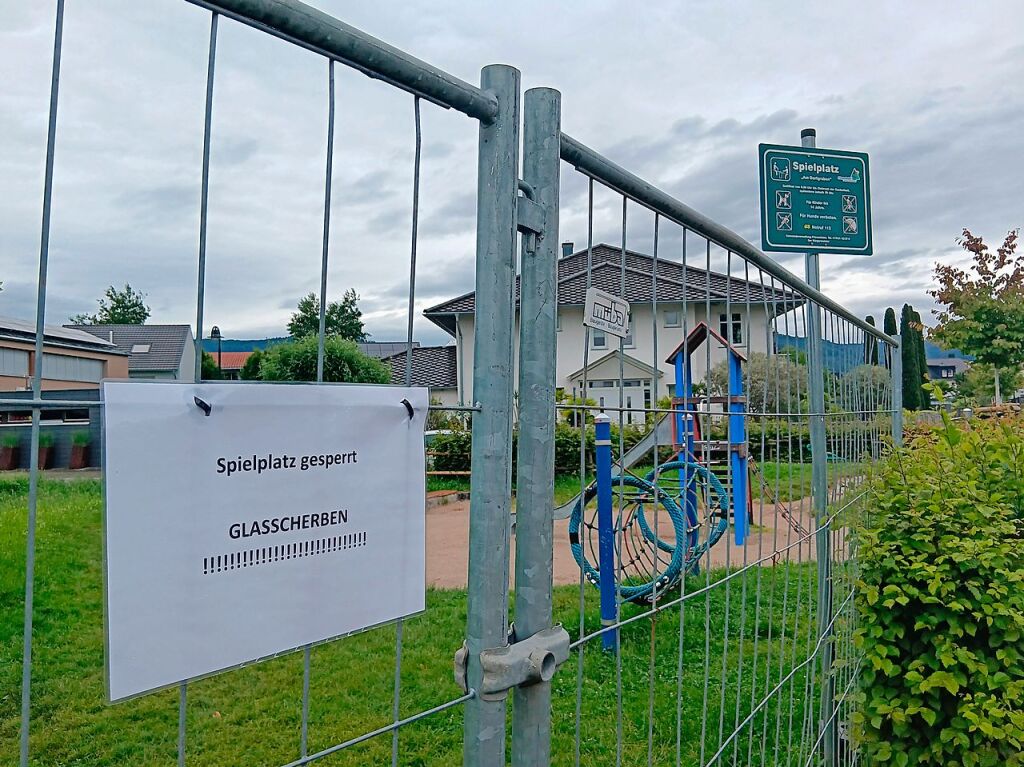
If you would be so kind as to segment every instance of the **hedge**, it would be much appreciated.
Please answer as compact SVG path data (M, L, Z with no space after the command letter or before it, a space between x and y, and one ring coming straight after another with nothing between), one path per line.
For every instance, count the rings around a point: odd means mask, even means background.
M434 439L429 449L433 457L433 469L439 471L469 471L471 466L471 430L459 430L438 434ZM555 475L578 475L580 464L580 430L560 421L555 427ZM595 436L593 427L588 427L585 439L585 453L588 472L593 469ZM622 434L626 450L642 437L643 432L638 428L627 427ZM513 433L513 470L517 457L518 431ZM613 444L618 445L618 430L613 430Z
M1024 498L1024 422L973 422L969 428L958 427L945 416L942 427L914 437L905 449L894 451L879 467L871 481L857 536L859 542L858 623L853 636L864 657L858 712L854 715L854 734L868 765L1024 765Z

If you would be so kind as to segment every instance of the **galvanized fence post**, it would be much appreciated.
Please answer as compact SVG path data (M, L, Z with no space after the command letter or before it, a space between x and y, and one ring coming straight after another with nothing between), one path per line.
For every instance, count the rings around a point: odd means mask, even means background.
M515 629L516 640L528 638L552 625L554 459L557 281L560 150L560 92L546 87L527 90L524 99L523 179L531 188L544 217L543 232L535 239L524 237L521 273L520 316L529 320L520 322L519 421L516 528ZM514 690L512 762L515 767L530 767L550 764L551 706L551 682L541 682Z
M892 439L895 447L903 447L903 411L902 378L903 378L901 348L902 340L900 336L896 335L894 344L889 352L891 361L890 366L891 371L892 405L893 412L892 417Z
M516 259L520 73L508 65L492 65L482 69L481 88L497 97L499 111L494 121L480 123L477 208L476 313L474 348L473 397L481 409L473 419L466 646L468 687L480 691L482 676L480 651L506 645L511 491L512 366L514 317L512 307ZM506 700L484 700L478 695L466 704L464 739L464 762L467 767L501 767L505 766Z
M38 273L34 355L31 390L33 399L37 403L42 399L42 372L44 356L44 333L55 150L64 14L64 1L57 0L49 104ZM22 680L20 717L19 766L26 767L29 763L29 743L31 708L32 661L34 614L34 591L39 475L40 468L38 463L41 417L41 410L38 404L31 411L30 468L26 529Z
M812 472L812 490L813 506L816 520L815 553L817 568L817 588L818 634L821 639L821 708L822 738L825 767L835 765L835 730L831 635L832 631L832 545L828 515L828 475L824 380L824 349L820 306L812 301L807 312L809 399L810 416L809 420ZM805 279L815 290L820 289L820 267L819 254L813 253L805 256ZM816 132L812 129L804 129L801 133L802 146L813 148L816 144Z

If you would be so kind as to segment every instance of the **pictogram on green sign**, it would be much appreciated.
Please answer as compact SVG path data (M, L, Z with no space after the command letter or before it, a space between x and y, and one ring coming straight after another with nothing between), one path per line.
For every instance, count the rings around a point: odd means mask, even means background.
M779 252L812 252L871 255L872 245L868 155L864 153L759 144L762 250Z

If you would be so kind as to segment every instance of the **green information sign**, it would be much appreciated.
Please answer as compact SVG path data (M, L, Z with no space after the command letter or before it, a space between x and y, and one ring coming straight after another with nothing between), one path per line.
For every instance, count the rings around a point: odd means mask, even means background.
M763 144L759 146L762 250L778 252L810 252L871 255L872 246L868 156L864 153Z

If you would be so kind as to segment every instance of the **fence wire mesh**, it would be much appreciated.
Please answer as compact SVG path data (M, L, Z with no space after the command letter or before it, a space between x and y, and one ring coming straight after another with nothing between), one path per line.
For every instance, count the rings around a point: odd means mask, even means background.
M541 695L517 694L513 717L532 724L513 738L513 762L528 765L539 747L557 764L853 765L858 757L846 734L861 662L852 642L857 559L849 523L863 497L865 478L899 423L898 356L886 340L794 277L737 248L714 222L669 212L677 204L660 191L628 192L619 177L574 161L583 146L561 135L561 155L576 166L549 201L547 229L517 237L517 203L533 189L518 182L519 75L509 67L488 68L478 89L391 48L378 56L377 41L298 3L194 2L211 11L200 186L195 381L200 381L207 263L207 228L218 27L221 17L247 24L326 57L328 91L316 383L324 383L335 120L335 62L409 92L413 142L405 383L412 383L422 143L421 102L457 109L480 122L475 349L472 367L459 365L459 414L472 419L473 449L468 593L444 600L442 608L466 616L469 689L461 692L450 682L455 639L413 621L412 661L418 688L414 703L404 699L410 651L405 621L361 635L355 655L389 645L387 668L360 668L356 681L333 646L303 648L287 704L288 713L270 721L295 725L292 754L261 753L259 759L291 767L333 757L330 763L447 763L462 747L466 764L505 764L506 702L480 700L480 652L507 642L514 400L523 422L557 421L518 460L544 449L551 479L553 519L537 527L520 527L519 552L545 547L547 574L545 623L563 623L573 636L571 658ZM558 286L539 305L553 320L548 338L530 337L554 356L550 392L535 398L513 395L515 366L537 348L516 348L516 250L532 259L539 236L553 253L559 224L563 232L586 231L586 244L550 264ZM32 757L34 585L48 580L36 567L40 472L37 461L41 411L67 403L43 399L41 364L32 378L32 400L3 400L3 405L33 410L27 514L20 726L20 764L51 763L45 754ZM36 359L42 356L64 2L57 0L36 316ZM202 764L208 728L189 729L216 700L184 680L177 691L177 763ZM595 420L611 420L612 504L613 568L603 568L595 464ZM591 286L619 296L631 304L630 334L621 339L584 325L583 299ZM357 730L317 716L317 702L338 695L378 699L377 726ZM402 729L425 720L428 730L410 753L403 750ZM614 617L602 615L596 585L614 583ZM223 701L248 692L230 686ZM514 608L525 616L532 596Z
M582 569L575 618L575 696L555 696L554 728L564 735L561 752L586 765L595 753L615 764L853 764L856 756L846 734L860 661L852 645L856 572L855 540L846 527L863 496L863 479L893 433L891 348L841 314L826 308L716 241L588 174L565 182L578 199L566 199L563 211L583 211L588 242L560 260L560 345L579 351L579 356L559 354L560 420L578 433L577 497L562 506ZM600 523L594 479L594 419L601 412L612 420L615 556L613 577L618 611L614 621L602 621L598 605ZM630 301L630 331L623 339L583 325L583 305L572 297L575 280ZM732 494L741 466L748 484L746 504ZM812 434L815 419L822 426L825 449L815 457ZM818 347L825 362L817 378L808 360ZM745 541L736 545L737 516L747 516ZM603 652L598 639L614 633L612 652ZM687 509L686 488L695 486L696 505Z

